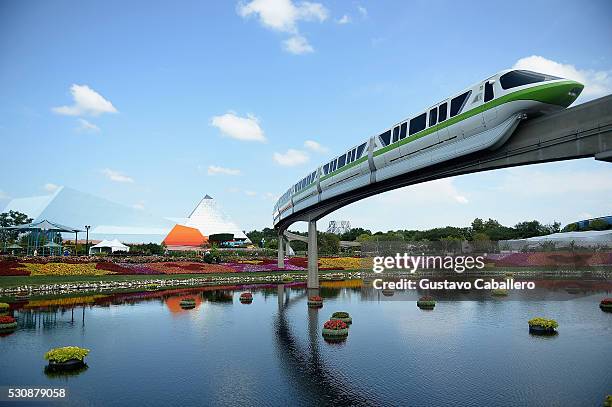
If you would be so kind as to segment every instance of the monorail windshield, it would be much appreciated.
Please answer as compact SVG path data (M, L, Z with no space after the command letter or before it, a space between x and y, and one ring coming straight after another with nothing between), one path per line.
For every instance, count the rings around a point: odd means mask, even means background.
M514 70L516 71L511 71L505 74L500 77L500 83L503 89L508 89L533 83L548 81L558 79L562 79L551 75L547 75L525 70Z

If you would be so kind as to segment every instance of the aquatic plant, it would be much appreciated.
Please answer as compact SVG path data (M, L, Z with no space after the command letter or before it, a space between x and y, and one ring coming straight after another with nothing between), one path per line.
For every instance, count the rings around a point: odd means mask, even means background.
M347 329L348 327L346 323L340 320L336 319L332 319L324 323L324 328L327 329L332 330L336 330Z
M91 350L83 348L72 346L67 347L55 348L47 352L43 357L51 362L59 363L63 363L72 360L76 360L83 361L84 357L88 355Z
M600 308L604 311L612 312L612 298L604 298L600 303Z
M330 320L339 320L346 323L346 324L350 324L352 323L352 319L349 314L348 312L334 312L331 317Z
M433 297L429 296L421 296L417 302L417 306L422 309L432 309L435 307L436 303L435 299Z
M536 317L528 321L529 327L539 327L550 330L553 330L558 327L558 325L557 321L540 317Z
M17 327L17 323L15 319L11 316L4 315L6 316L0 316L0 329L1 331L12 330L16 328Z

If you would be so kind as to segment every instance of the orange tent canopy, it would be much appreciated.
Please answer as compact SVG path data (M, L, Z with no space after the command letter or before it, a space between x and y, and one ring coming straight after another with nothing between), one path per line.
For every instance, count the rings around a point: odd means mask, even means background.
M193 246L197 247L202 245L208 243L208 239L204 236L202 234L198 229L176 224L166 237L163 242L167 246Z

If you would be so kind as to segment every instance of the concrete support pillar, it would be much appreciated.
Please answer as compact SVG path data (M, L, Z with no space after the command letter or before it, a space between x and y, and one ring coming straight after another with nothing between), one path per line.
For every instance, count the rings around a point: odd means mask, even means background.
M284 307L284 301L285 293L284 284L281 284L277 285L277 294L278 308L280 312Z
M316 225L316 221L308 221L308 266L307 289L319 289L318 261L317 233Z
M277 260L277 264L278 268L284 269L285 265L284 264L284 238L283 233L281 230L278 235L278 247Z

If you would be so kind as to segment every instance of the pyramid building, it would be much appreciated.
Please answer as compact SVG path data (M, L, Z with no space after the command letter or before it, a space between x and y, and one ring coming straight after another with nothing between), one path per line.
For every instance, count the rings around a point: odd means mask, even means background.
M59 187L55 192L49 195L12 199L2 212L13 210L27 214L35 222L47 219L54 222L84 229L84 225L92 225L88 235L90 240L106 240L118 239L123 242L134 243L146 243L150 242L159 243L175 223L170 220L145 211L110 201L106 199L68 187ZM74 234L64 236L73 240ZM84 233L79 236L84 238Z
M247 243L251 243L245 234L231 219L227 214L225 214L219 204L207 194L198 204L188 217L181 224L177 224L164 239L164 242L169 248L174 247L181 248L202 246L202 244L206 244L210 235L224 233L232 233L235 241L239 241Z

